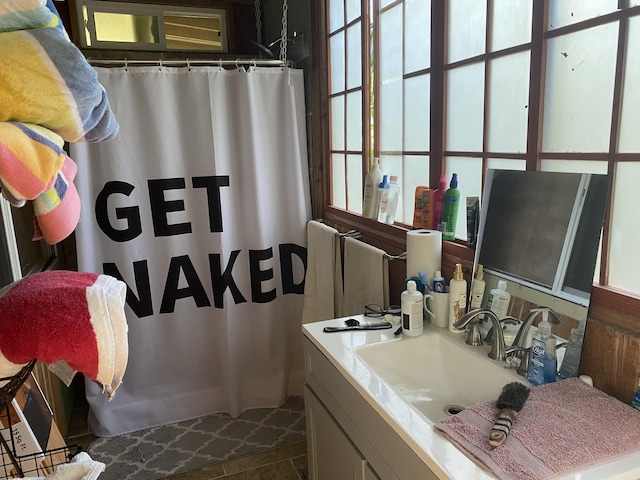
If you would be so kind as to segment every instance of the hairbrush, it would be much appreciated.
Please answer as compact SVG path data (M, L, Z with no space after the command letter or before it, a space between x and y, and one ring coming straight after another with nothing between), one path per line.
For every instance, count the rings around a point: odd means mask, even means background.
M502 391L496 403L497 408L500 409L500 413L491 431L490 435L489 442L492 447L500 446L505 440L518 413L522 408L528 397L531 390L526 386L518 382L513 382L504 386Z

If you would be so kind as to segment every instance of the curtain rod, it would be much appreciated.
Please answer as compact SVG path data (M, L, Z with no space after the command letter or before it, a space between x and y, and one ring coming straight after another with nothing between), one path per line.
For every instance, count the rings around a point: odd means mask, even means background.
M252 66L283 66L283 61L275 59L269 59L265 60L261 59L212 60L164 60L160 59L138 60L118 59L114 60L104 59L92 59L88 58L87 61L92 65L97 66L101 65L122 66L136 65L167 66L234 66L238 67L247 65ZM285 67L292 66L292 62L286 61Z

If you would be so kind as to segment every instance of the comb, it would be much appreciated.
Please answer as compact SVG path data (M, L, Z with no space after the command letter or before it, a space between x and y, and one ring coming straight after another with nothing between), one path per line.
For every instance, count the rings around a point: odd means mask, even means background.
M500 413L491 431L489 440L490 446L495 447L502 445L510 431L518 413L522 408L529 396L530 390L527 386L518 382L513 382L504 386L502 391L496 403L496 407L500 409Z

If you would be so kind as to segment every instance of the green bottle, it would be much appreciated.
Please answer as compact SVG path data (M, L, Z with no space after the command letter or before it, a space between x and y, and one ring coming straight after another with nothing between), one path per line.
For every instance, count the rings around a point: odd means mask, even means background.
M449 188L445 191L443 211L440 227L443 240L455 240L456 226L458 214L458 210L460 201L460 192L457 187L458 185L457 174L453 173Z

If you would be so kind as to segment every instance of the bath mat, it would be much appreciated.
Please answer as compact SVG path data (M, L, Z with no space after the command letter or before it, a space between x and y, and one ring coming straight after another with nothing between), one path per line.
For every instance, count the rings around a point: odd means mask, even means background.
M105 463L107 468L100 476L100 480L155 480L180 473L187 472L234 458L306 441L306 435L303 397L291 397L280 407L248 410L235 419L226 414L217 414L153 428L111 438L98 438L87 449L92 459Z

